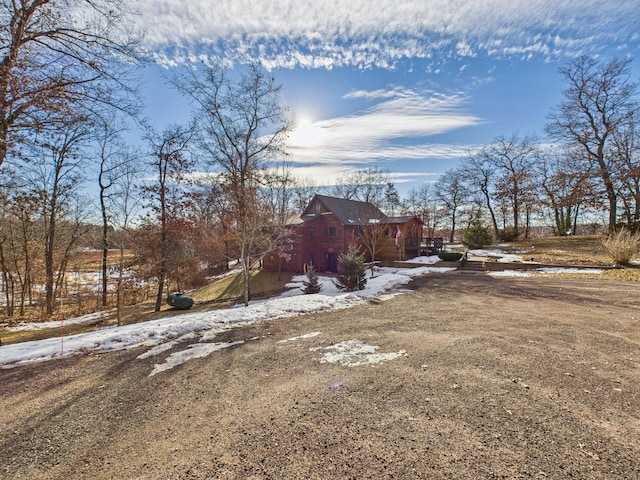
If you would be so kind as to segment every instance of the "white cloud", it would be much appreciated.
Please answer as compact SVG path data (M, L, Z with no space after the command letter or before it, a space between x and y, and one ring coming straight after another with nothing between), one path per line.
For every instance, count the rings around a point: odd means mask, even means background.
M294 165L294 173L300 177L313 178L317 186L334 185L337 179L352 171L374 165L394 171L393 165L396 161L410 168L413 161L427 172L394 174L394 183L408 182L419 177L430 177L435 175L424 162L434 161L456 161L468 156L476 147L472 145L458 145L428 141L435 135L444 134L453 130L480 124L484 120L465 111L467 100L466 96L423 93L413 90L394 87L389 89L365 90L353 91L343 97L349 100L366 100L371 103L369 107L355 114L313 122L303 121L292 133L288 142L289 159Z
M421 94L411 90L392 89L384 90L350 92L345 98L360 99L384 99L355 114L306 124L293 131L288 143L291 160L301 164L325 164L333 167L345 164L373 163L387 160L406 159L464 157L469 150L469 146L455 146L428 142L428 137L479 124L484 120L464 111L467 99L459 95Z
M603 2L591 0L478 0L459 2L444 0L389 2L385 0L352 0L348 2L320 0L220 0L214 3L203 0L143 0L139 2L140 20L146 30L146 43L159 60L170 64L202 55L242 62L257 56L269 67L333 68L344 65L391 68L404 58L468 58L483 52L490 55L519 57L573 55L584 51L610 49L609 43L621 44L635 40L640 17L636 0Z
M414 92L399 87L388 89L379 89L371 91L361 90L352 91L344 95L342 99L357 99L374 100L381 99L402 98L406 98L414 95Z

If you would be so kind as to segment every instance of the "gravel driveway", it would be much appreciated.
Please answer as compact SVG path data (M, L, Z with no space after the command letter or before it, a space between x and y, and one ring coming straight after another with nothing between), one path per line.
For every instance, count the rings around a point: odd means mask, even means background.
M0 479L434 479L521 478L640 479L640 284L551 278L496 278L483 274L431 274L412 282L407 293L383 301L349 309L261 323L231 330L214 340L238 344L150 376L155 365L187 345L180 345L162 354L138 360L144 349L66 359L0 371Z

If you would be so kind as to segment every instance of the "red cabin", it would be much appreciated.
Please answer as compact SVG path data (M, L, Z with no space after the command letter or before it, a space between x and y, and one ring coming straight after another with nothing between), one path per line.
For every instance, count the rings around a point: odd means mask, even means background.
M405 260L420 255L422 242L422 222L416 217L387 217L376 207L369 203L319 195L315 195L300 217L290 224L291 233L288 245L284 246L285 256L267 255L263 260L263 268L272 271L280 270L303 274L306 265L313 265L318 272L337 272L338 256L346 250L351 243L358 245L368 261L371 261L371 247L375 252L375 261Z

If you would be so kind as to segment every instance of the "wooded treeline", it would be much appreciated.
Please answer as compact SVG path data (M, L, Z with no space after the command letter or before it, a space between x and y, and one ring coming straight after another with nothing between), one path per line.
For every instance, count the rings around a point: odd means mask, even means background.
M142 62L138 36L130 30L125 2L33 1L3 3L0 14L4 28L0 32L0 201L0 303L7 318L27 317L30 311L44 319L73 307L73 314L114 306L118 307L152 297L158 310L168 291L193 288L237 261L245 278L245 304L250 300L250 272L265 254L275 254L286 260L287 221L300 213L315 193L373 202L389 215L415 215L424 222L427 237L446 231L450 241L475 218L487 223L497 239L527 238L534 226L547 225L557 235L574 234L580 225L591 224L594 231L621 228L637 229L640 222L640 139L638 135L638 88L629 76L630 59L599 62L584 56L566 65L560 72L567 83L562 102L549 113L545 140L533 135L508 134L476 149L433 183L426 183L400 198L391 172L375 167L354 171L327 188L291 174L296 159L286 156L286 139L293 126L291 112L282 104L279 83L255 63L236 78L222 67L201 65L169 80L193 107L193 122L168 125L160 132L140 117L135 75ZM145 138L131 144L131 124L142 126ZM97 259L87 261L87 249L101 251ZM67 7L72 4L86 13L78 17Z

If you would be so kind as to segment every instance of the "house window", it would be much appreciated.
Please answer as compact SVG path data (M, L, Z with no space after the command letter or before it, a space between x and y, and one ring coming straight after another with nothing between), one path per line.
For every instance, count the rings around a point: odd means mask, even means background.
M316 215L320 215L321 213L321 207L320 203L316 203L315 206L315 213Z
M310 238L315 238L316 235L315 228L310 228L309 233Z
M329 237L336 237L337 235L337 228L335 227L329 227L328 233Z

